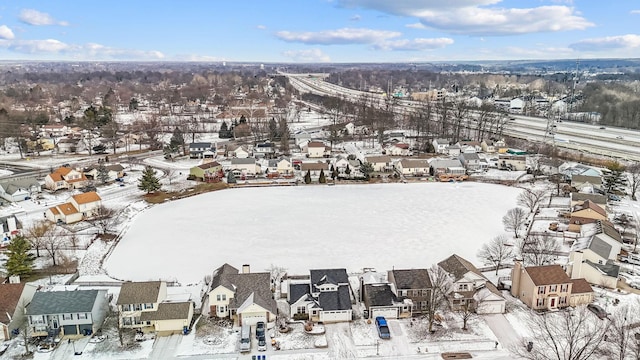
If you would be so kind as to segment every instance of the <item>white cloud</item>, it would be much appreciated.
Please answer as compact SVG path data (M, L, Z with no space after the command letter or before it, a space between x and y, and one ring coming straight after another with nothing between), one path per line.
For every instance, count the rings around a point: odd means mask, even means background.
M632 10L631 9L630 14L640 14L640 10Z
M289 42L295 42L318 45L349 44L370 44L401 36L401 32L356 28L341 28L343 29L321 31L317 32L299 32L281 31L275 34L280 39Z
M18 16L19 20L27 24L32 25L38 26L43 25L52 25L69 26L68 22L64 21L59 21L55 19L50 15L33 9L23 9Z
M0 39L7 39L9 40L14 39L15 36L13 32L10 28L5 25L1 25L0 28Z
M559 5L524 8L486 7L490 5L496 5L503 0L414 0L398 1L376 0L339 0L340 6L367 8L398 16L417 18L424 27L447 31L451 33L478 35L502 35L543 32L550 32L585 29L595 25L583 17L572 7ZM413 23L409 27L418 28Z
M90 43L82 45L72 44L68 44L55 39L45 39L43 40L0 40L0 46L17 53L30 54L55 55L66 55L70 58L77 59L104 60L113 60L117 59L124 60L157 60L165 58L164 54L158 51L147 51L131 49L124 49L114 48L94 43Z
M420 29L427 29L427 28L424 24L420 23L412 23L410 24L404 25L409 28Z
M325 54L319 49L311 49L307 50L295 50L283 51L282 55L296 62L314 63L325 62L329 62L331 61L329 56Z
M264 30L268 28L264 25L257 25L256 28L262 30Z
M374 46L376 49L396 51L416 51L438 49L454 43L454 40L449 38L416 38L418 39L409 40L403 39L383 42L379 43Z
M178 61L182 61L203 62L212 62L227 61L228 59L220 57L204 55L190 54L186 55L177 55L173 58Z
M569 45L572 49L580 51L604 51L618 49L627 49L640 47L640 35L634 34L625 34L627 35L612 36L596 38L585 39L573 44Z

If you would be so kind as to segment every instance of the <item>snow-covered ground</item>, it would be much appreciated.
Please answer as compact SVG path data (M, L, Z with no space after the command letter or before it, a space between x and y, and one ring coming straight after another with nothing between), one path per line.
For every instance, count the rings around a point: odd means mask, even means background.
M196 282L225 262L237 266L250 263L253 271L262 271L272 264L288 268L290 273L308 273L309 269L343 267L355 272L367 266L380 269L428 267L456 253L478 264L476 253L481 244L504 232L501 220L508 209L515 207L520 189L503 186L466 182L457 183L351 185L232 189L205 194L153 207L139 215L104 264L110 275L120 279L135 280L164 279L190 283Z

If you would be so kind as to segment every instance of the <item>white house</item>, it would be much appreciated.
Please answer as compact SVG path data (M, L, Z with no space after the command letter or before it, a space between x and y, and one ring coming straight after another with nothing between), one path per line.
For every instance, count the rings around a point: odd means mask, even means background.
M37 194L41 193L41 184L34 178L26 178L24 179L20 179L8 180L0 182L0 197L11 202L23 201L29 198L33 198Z

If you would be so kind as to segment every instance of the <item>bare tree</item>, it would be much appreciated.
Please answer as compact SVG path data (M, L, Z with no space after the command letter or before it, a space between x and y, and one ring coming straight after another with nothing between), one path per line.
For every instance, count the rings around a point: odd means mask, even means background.
M507 260L513 258L514 254L513 247L512 245L507 243L507 239L505 235L501 235L493 238L490 242L483 244L481 248L478 252L478 257L486 262L491 264L495 266L496 272L496 276L501 264Z
M551 312L540 314L531 312L527 322L531 337L536 340L529 352L525 346L514 346L509 350L521 358L533 360L579 360L608 358L602 346L611 322L607 320L602 321L592 314L583 305L569 311Z
M527 266L539 266L551 264L554 262L557 257L557 253L561 248L559 242L549 234L543 234L541 235L528 235L519 242L520 257L523 259L523 263Z
M36 257L40 257L40 250L44 250L44 241L46 234L50 232L57 225L47 220L40 220L35 222L29 227L25 229L25 234L27 239L31 242L32 246L36 251Z
M283 276L286 275L287 269L287 268L282 267L271 264L269 268L265 270L270 273L271 287L273 292L275 292L276 287L277 289L278 284Z
M529 209L530 213L533 213L540 203L549 193L549 189L524 189L524 191L518 195L517 200L518 204Z
M521 208L517 207L509 210L506 215L502 219L503 224L506 231L513 231L516 238L519 238L518 232L519 228L526 222L527 216L526 212Z
M611 325L607 336L612 342L612 357L621 360L627 359L630 354L632 358L638 359L640 354L637 352L639 343L635 336L634 325L640 321L640 317L637 310L640 305L640 301L636 300L635 304L626 304L617 308L610 317Z
M51 258L54 266L58 266L57 257L58 253L67 242L65 237L61 234L61 232L58 228L54 226L48 231L43 235L43 248Z
M433 265L428 271L432 287L429 293L426 308L422 309L422 313L427 316L429 327L429 332L433 332L433 324L439 312L448 308L448 294L452 292L453 282L451 276L439 266Z
M111 229L115 223L117 219L118 212L114 208L109 208L103 205L99 205L93 212L93 222L95 226L99 228L101 234L107 234Z
M626 171L628 172L629 184L629 189L631 196L632 200L637 201L636 193L640 186L640 163L636 162L626 167Z

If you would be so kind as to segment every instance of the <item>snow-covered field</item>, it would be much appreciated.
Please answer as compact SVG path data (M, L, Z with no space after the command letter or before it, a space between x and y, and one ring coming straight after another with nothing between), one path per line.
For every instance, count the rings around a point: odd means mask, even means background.
M164 279L190 283L197 282L225 262L237 267L249 263L254 271L264 271L272 264L289 269L289 273L307 274L309 269L343 267L355 272L367 266L380 269L428 267L456 253L479 265L476 254L481 244L504 232L501 220L507 210L516 206L516 198L521 189L495 185L468 182L457 183L351 185L228 189L155 206L139 215L104 265L110 275L117 278L138 281L153 279Z

